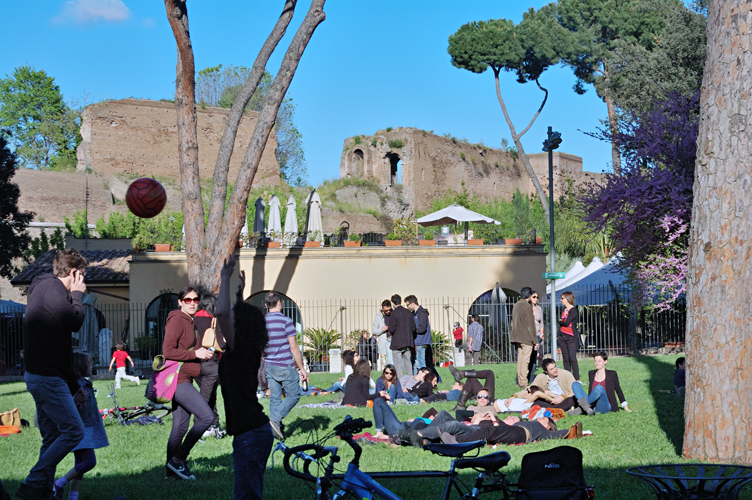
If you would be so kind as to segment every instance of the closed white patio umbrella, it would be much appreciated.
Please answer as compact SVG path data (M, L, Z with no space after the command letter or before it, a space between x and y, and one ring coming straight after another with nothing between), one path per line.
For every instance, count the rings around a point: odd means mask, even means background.
M287 205L287 210L284 231L285 234L298 234L298 224L296 210L296 201L292 195L288 198Z
M269 236L272 241L280 241L280 237L282 229L281 226L281 222L280 209L281 203L279 199L276 195L273 195L269 202L269 209L270 207L268 230ZM272 237L271 235L275 235L277 237Z
M311 239L314 235L314 233L318 232L319 237L323 237L323 229L321 213L321 200L315 188L307 197L305 201L308 207L307 210L305 233L306 240Z

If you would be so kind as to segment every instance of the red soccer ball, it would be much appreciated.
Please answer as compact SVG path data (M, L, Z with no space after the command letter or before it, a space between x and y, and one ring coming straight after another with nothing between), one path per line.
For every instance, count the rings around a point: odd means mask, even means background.
M129 210L135 215L142 218L150 218L154 217L160 213L166 205L167 199L165 188L157 180L150 178L139 178L131 183L127 190L125 198Z

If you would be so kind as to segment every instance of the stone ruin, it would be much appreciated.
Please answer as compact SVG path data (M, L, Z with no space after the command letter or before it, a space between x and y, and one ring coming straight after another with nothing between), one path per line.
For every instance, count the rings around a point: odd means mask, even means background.
M427 211L435 198L444 195L448 188L461 192L464 186L470 195L475 195L484 200L503 198L510 200L517 188L523 193L534 193L535 189L521 161L508 151L490 148L482 144L471 144L453 137L439 136L421 129L400 127L389 131L381 130L370 136L363 135L345 138L340 167L340 178L353 177L375 180L386 192L398 190L402 199L416 210ZM582 158L571 154L555 151L553 155L554 169L554 192L556 197L565 190L570 179L577 185L600 182L602 174L583 171ZM548 153L527 155L535 172L544 189L548 188Z

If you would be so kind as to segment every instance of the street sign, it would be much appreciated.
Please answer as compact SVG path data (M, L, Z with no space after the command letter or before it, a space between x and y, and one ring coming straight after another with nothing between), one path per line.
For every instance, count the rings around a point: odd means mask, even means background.
M545 279L564 279L566 273L564 272L544 272L542 275L544 280Z

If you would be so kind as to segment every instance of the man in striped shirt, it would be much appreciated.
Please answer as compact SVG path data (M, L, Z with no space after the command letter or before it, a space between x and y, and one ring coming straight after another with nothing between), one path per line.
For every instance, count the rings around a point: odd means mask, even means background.
M284 439L281 421L290 411L300 399L300 380L307 381L308 375L305 370L300 350L296 338L296 331L290 318L282 314L282 300L279 293L272 291L265 298L265 304L268 311L266 315L266 323L269 339L265 353L265 371L270 391L270 424L276 438L280 440ZM282 392L283 388L286 398L282 400Z

